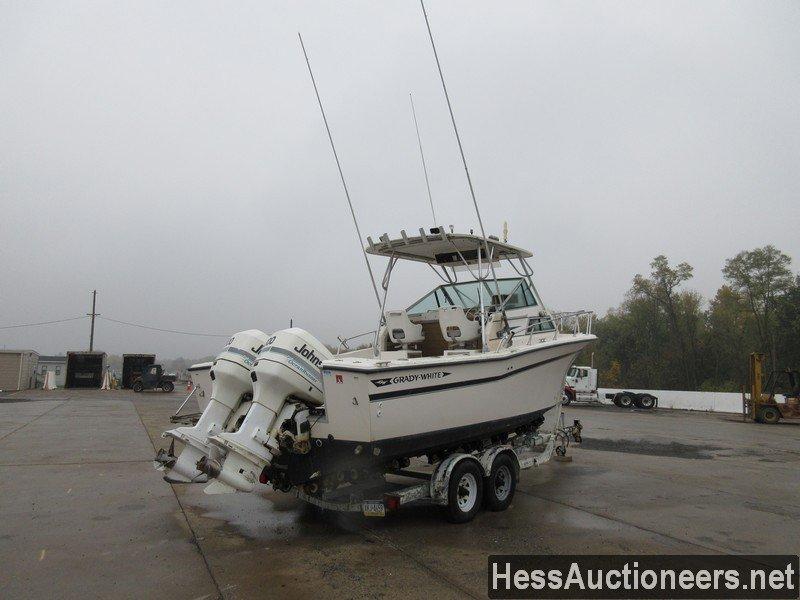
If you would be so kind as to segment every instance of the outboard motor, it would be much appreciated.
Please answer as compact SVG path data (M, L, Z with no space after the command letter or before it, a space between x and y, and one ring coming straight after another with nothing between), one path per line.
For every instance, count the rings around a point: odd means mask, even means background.
M251 370L256 361L256 356L270 337L260 330L247 330L234 335L223 350L216 358L211 369L212 385L211 400L194 427L180 427L166 432L161 436L174 438L169 451L160 450L155 461L159 467L165 471L164 479L169 482L207 482L207 475L196 468L197 462L205 457L219 454L221 449L208 443L208 438L222 431L244 397L252 394ZM178 457L173 456L174 440L178 440L184 443L185 447Z
M273 456L280 454L281 424L297 410L296 401L315 406L323 405L324 400L321 367L322 361L333 357L324 345L305 330L298 328L290 328L273 334L259 353L252 372L253 390L253 399L251 407L239 429L235 432L222 432L210 438L210 442L228 451L223 461L208 457L198 465L203 472L229 487L242 491L251 491L264 468L272 462Z

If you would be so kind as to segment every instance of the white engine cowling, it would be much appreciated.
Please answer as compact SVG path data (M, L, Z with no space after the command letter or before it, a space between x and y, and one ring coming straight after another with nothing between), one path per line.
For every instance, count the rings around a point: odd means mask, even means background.
M196 465L201 458L218 454L220 449L208 443L209 438L223 430L232 415L237 409L244 395L252 392L252 381L250 373L256 361L257 353L262 349L269 338L268 334L258 330L247 330L234 335L220 354L216 357L211 370L212 384L211 399L194 427L181 427L165 432L161 437L171 437L184 443L185 447L171 466L165 467L165 480L172 482L201 482L207 480L207 476L199 470Z
M324 403L321 367L322 361L333 357L324 345L305 330L298 328L290 328L276 333L268 339L264 347L259 353L252 372L253 386L253 402L244 421L236 432L223 432L209 439L211 443L227 450L227 454L221 463L207 462L205 470L208 475L216 478L224 484L241 491L251 491L263 468L271 462L273 455L279 453L277 435L280 425L285 418L289 418L294 410L294 403L285 403L290 396L307 404L318 406Z

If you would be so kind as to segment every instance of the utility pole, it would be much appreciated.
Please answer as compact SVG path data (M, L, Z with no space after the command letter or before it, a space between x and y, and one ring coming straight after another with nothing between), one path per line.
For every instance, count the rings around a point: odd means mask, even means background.
M95 320L96 316L99 316L99 313L96 313L96 301L97 291L93 289L92 296L92 312L86 315L91 317L90 342L89 347L89 351L92 352L93 350L94 330L95 326Z

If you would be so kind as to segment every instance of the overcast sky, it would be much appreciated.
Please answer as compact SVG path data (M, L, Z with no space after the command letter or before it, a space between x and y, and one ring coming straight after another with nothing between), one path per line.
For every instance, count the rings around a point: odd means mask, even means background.
M167 328L225 334L252 327L270 331L287 326L290 318L325 341L375 328L377 309L296 35L303 33L364 236L411 231L432 225L408 97L413 91L439 222L464 230L477 226L419 4L412 2L158 2L2 2L0 6L0 326L70 317L89 312L90 289L98 288L98 311L105 317ZM561 310L618 306L636 273L645 271L656 254L695 265L691 286L709 297L720 284L723 261L743 249L770 243L800 258L800 4L796 2L456 2L429 0L427 7L488 233L499 233L508 220L511 242L532 250L536 281L546 303ZM215 353L225 340L149 332L99 320L95 347L112 353L143 352L192 357ZM54 353L88 346L87 320L44 327L0 331L0 346ZM400 264L387 306L405 307L438 282L426 267Z

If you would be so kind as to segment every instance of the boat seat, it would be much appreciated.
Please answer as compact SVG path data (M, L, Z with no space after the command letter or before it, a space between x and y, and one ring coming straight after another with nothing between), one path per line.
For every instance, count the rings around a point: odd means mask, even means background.
M461 307L453 306L447 306L438 308L439 324L443 337L448 340L453 344L460 344L477 339L479 336L479 322L468 319L464 311Z
M486 333L487 343L490 351L497 351L505 342L506 346L510 339L503 340L503 334L507 329L508 323L503 313L495 312L491 314L486 325Z
M408 345L418 343L424 341L423 326L420 324L413 324L405 310L387 311L385 315L386 325L391 341L396 344L400 344L404 349L408 350Z

